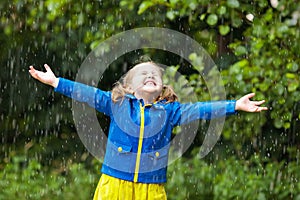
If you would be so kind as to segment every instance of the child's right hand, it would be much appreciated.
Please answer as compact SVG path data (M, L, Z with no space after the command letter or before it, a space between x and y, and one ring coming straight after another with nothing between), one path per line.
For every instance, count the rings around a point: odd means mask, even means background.
M47 84L55 88L58 86L59 79L58 79L52 71L50 67L46 64L44 66L46 70L46 72L39 71L37 70L32 66L29 67L29 72L33 78L34 78L45 84Z

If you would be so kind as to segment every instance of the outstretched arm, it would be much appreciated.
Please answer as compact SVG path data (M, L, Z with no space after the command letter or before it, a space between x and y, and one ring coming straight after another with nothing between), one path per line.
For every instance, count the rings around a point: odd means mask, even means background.
M55 88L58 86L59 79L58 79L52 71L50 67L46 64L44 66L46 70L46 72L39 71L37 70L32 66L29 67L29 72L33 78L34 78L45 84L49 85Z
M250 99L255 96L255 93L251 93L242 97L236 101L236 105L235 110L239 110L249 112L260 112L264 110L268 110L268 108L267 107L259 106L265 103L265 100L257 101L251 101Z

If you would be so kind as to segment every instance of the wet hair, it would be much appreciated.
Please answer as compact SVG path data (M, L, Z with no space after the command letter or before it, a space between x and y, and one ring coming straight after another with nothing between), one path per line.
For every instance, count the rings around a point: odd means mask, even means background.
M153 63L152 59L147 55L143 55L138 58L140 59L135 60L134 65L134 66L142 63L151 62Z
M161 78L162 78L163 72L164 70L150 59L149 57L141 57L137 62L136 60L134 67L129 70L121 79L121 80L115 83L113 88L112 91L112 99L114 103L118 102L123 100L126 94L130 94L134 95L134 92L130 89L131 81L134 75L134 70L136 66L142 63L150 63L157 68L160 73ZM173 102L178 100L178 98L172 87L168 85L163 85L162 91L161 94L154 100L157 101L166 100L166 103Z

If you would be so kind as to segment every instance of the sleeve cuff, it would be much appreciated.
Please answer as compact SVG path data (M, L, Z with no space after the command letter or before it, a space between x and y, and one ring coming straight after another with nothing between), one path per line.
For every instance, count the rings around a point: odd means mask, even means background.
M236 104L236 100L230 100L228 101L227 102L226 111L227 115L231 115L239 113L235 110Z
M54 91L56 91L60 83L60 77L58 77L57 80L58 80L57 85L58 86L54 87Z

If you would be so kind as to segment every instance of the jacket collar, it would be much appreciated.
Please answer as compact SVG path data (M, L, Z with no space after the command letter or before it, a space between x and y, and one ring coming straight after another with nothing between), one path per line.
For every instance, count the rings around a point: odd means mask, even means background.
M125 98L126 97L129 99L139 101L143 104L141 105L144 105L144 103L142 99L137 99L134 95L130 94L125 94ZM156 101L150 104L146 104L149 105L153 105L151 106L158 107L156 106L160 107L161 106L157 106L161 103L165 103L167 101L165 100L159 100L161 101Z

